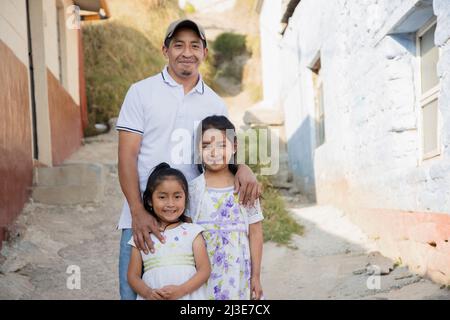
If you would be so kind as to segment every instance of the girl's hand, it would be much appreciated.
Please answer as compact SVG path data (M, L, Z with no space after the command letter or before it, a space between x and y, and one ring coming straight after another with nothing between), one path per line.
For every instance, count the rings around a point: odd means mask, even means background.
M184 294L181 289L182 289L181 286L173 285L169 285L159 289L159 291L164 299L171 300L175 300L183 296Z
M254 300L260 300L263 294L262 288L259 277L252 277L251 280L251 299Z
M164 300L164 298L159 290L148 288L148 290L145 296L143 297L147 300Z

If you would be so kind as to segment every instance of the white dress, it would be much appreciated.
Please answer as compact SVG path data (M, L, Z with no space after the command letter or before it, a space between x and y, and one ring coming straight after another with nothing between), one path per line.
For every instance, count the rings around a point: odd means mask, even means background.
M144 266L144 273L142 278L147 285L153 289L158 289L168 285L180 285L187 281L194 276L197 271L195 265L193 250L193 242L197 235L203 231L202 227L196 224L190 223L183 223L174 228L166 230L163 234L165 237L166 241L163 245L152 233L151 238L155 245L155 253L150 252L147 254L141 251L141 254ZM180 300L206 300L206 285L203 286L191 293L180 298ZM136 248L133 238L128 243ZM138 295L136 300L143 300L142 296Z

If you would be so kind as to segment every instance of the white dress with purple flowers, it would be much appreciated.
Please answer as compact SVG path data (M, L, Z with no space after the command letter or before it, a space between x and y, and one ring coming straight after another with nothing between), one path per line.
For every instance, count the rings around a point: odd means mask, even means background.
M195 223L203 226L204 230L203 235L207 245L207 249L212 268L211 276L207 284L207 299L222 300L241 300L250 299L251 258L248 234L248 225L263 220L261 209L258 201L254 208L245 208L239 205L239 196L234 194L234 187L222 188L207 188L203 175L190 182L190 207L189 214Z

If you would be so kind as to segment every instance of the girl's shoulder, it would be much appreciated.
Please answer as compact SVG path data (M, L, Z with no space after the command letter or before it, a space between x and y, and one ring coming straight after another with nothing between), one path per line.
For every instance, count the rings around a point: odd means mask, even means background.
M195 223L191 223L185 222L181 225L181 229L183 230L183 233L189 234L195 237L198 234L204 231L204 228L200 225Z
M194 187L204 186L205 184L206 183L204 174L202 173L197 177L188 182L189 188Z

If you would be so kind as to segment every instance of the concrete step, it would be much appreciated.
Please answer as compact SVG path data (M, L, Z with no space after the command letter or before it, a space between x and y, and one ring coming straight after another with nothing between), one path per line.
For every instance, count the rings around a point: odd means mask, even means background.
M59 205L76 204L94 202L99 202L104 199L105 175L106 170L103 165L95 163L72 163L54 167L45 167L35 168L34 172L32 197L34 201L42 203Z

